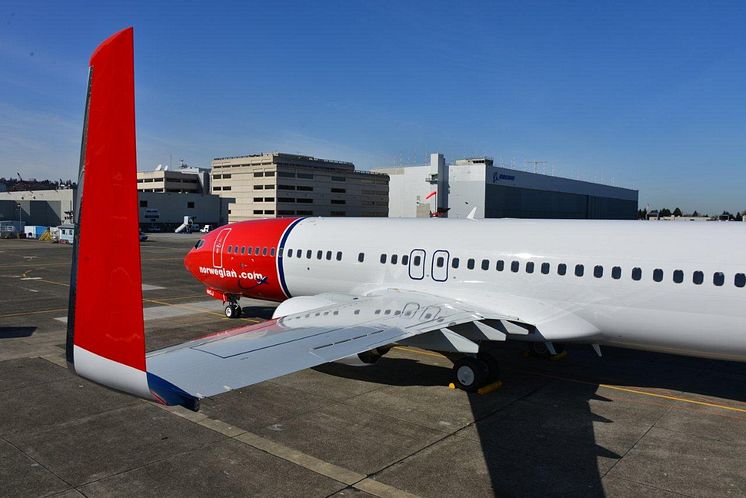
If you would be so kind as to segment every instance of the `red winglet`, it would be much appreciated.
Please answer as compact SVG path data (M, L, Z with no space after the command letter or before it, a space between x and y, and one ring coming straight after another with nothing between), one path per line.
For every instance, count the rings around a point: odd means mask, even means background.
M145 372L145 346L143 321L136 179L133 30L128 27L108 38L95 51L90 60L89 88L76 210L76 240L73 267L68 325L68 360L72 360L73 346L81 347L94 354Z

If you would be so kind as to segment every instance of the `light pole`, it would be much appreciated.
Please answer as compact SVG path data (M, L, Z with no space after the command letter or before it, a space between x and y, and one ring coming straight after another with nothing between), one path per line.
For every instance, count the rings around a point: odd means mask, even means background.
M16 203L18 208L19 214L19 224L18 229L17 236L20 240L21 237L20 232L21 234L22 226L21 227L22 219L22 207L20 201Z

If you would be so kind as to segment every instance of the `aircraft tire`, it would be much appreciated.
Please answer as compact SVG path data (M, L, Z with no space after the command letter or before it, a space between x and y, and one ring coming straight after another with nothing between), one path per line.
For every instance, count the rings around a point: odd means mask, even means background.
M471 357L465 357L456 361L453 367L454 381L457 387L468 392L475 392L481 387L487 384L490 378L490 369L488 364L483 360Z

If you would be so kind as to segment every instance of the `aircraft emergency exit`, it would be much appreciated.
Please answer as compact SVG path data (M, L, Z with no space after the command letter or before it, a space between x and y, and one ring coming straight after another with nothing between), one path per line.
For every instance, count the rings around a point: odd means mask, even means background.
M497 376L497 364L485 351L496 342L516 340L554 348L554 343L577 342L617 346L739 361L746 360L746 261L740 249L746 246L746 227L733 223L692 224L562 220L388 219L365 218L290 218L250 221L222 226L200 239L185 257L185 267L206 286L207 293L225 303L226 317L239 316L241 296L280 301L272 320L255 325L239 327L146 354L144 340L136 183L132 29L127 29L106 40L92 56L81 162L68 325L67 359L79 375L122 391L167 404L179 404L197 410L200 399L330 361L373 363L395 342L460 355L454 365L455 382L463 389L475 390ZM114 224L120 228L104 237L93 228Z

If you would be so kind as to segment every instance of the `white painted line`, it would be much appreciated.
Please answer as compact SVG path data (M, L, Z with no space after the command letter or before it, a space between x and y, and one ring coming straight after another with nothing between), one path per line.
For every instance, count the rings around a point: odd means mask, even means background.
M223 312L223 306L221 302L216 300L212 300L183 303L175 303L171 305L158 306L145 308L143 311L144 320L151 320L167 318L172 318L194 314L210 312ZM56 317L55 320L65 323L67 323L67 317Z
M23 277L25 278L20 278L21 281L34 280L41 280L42 277Z
M144 284L143 282L142 286L142 290L145 291L158 290L165 289L165 287L154 285L148 284Z

